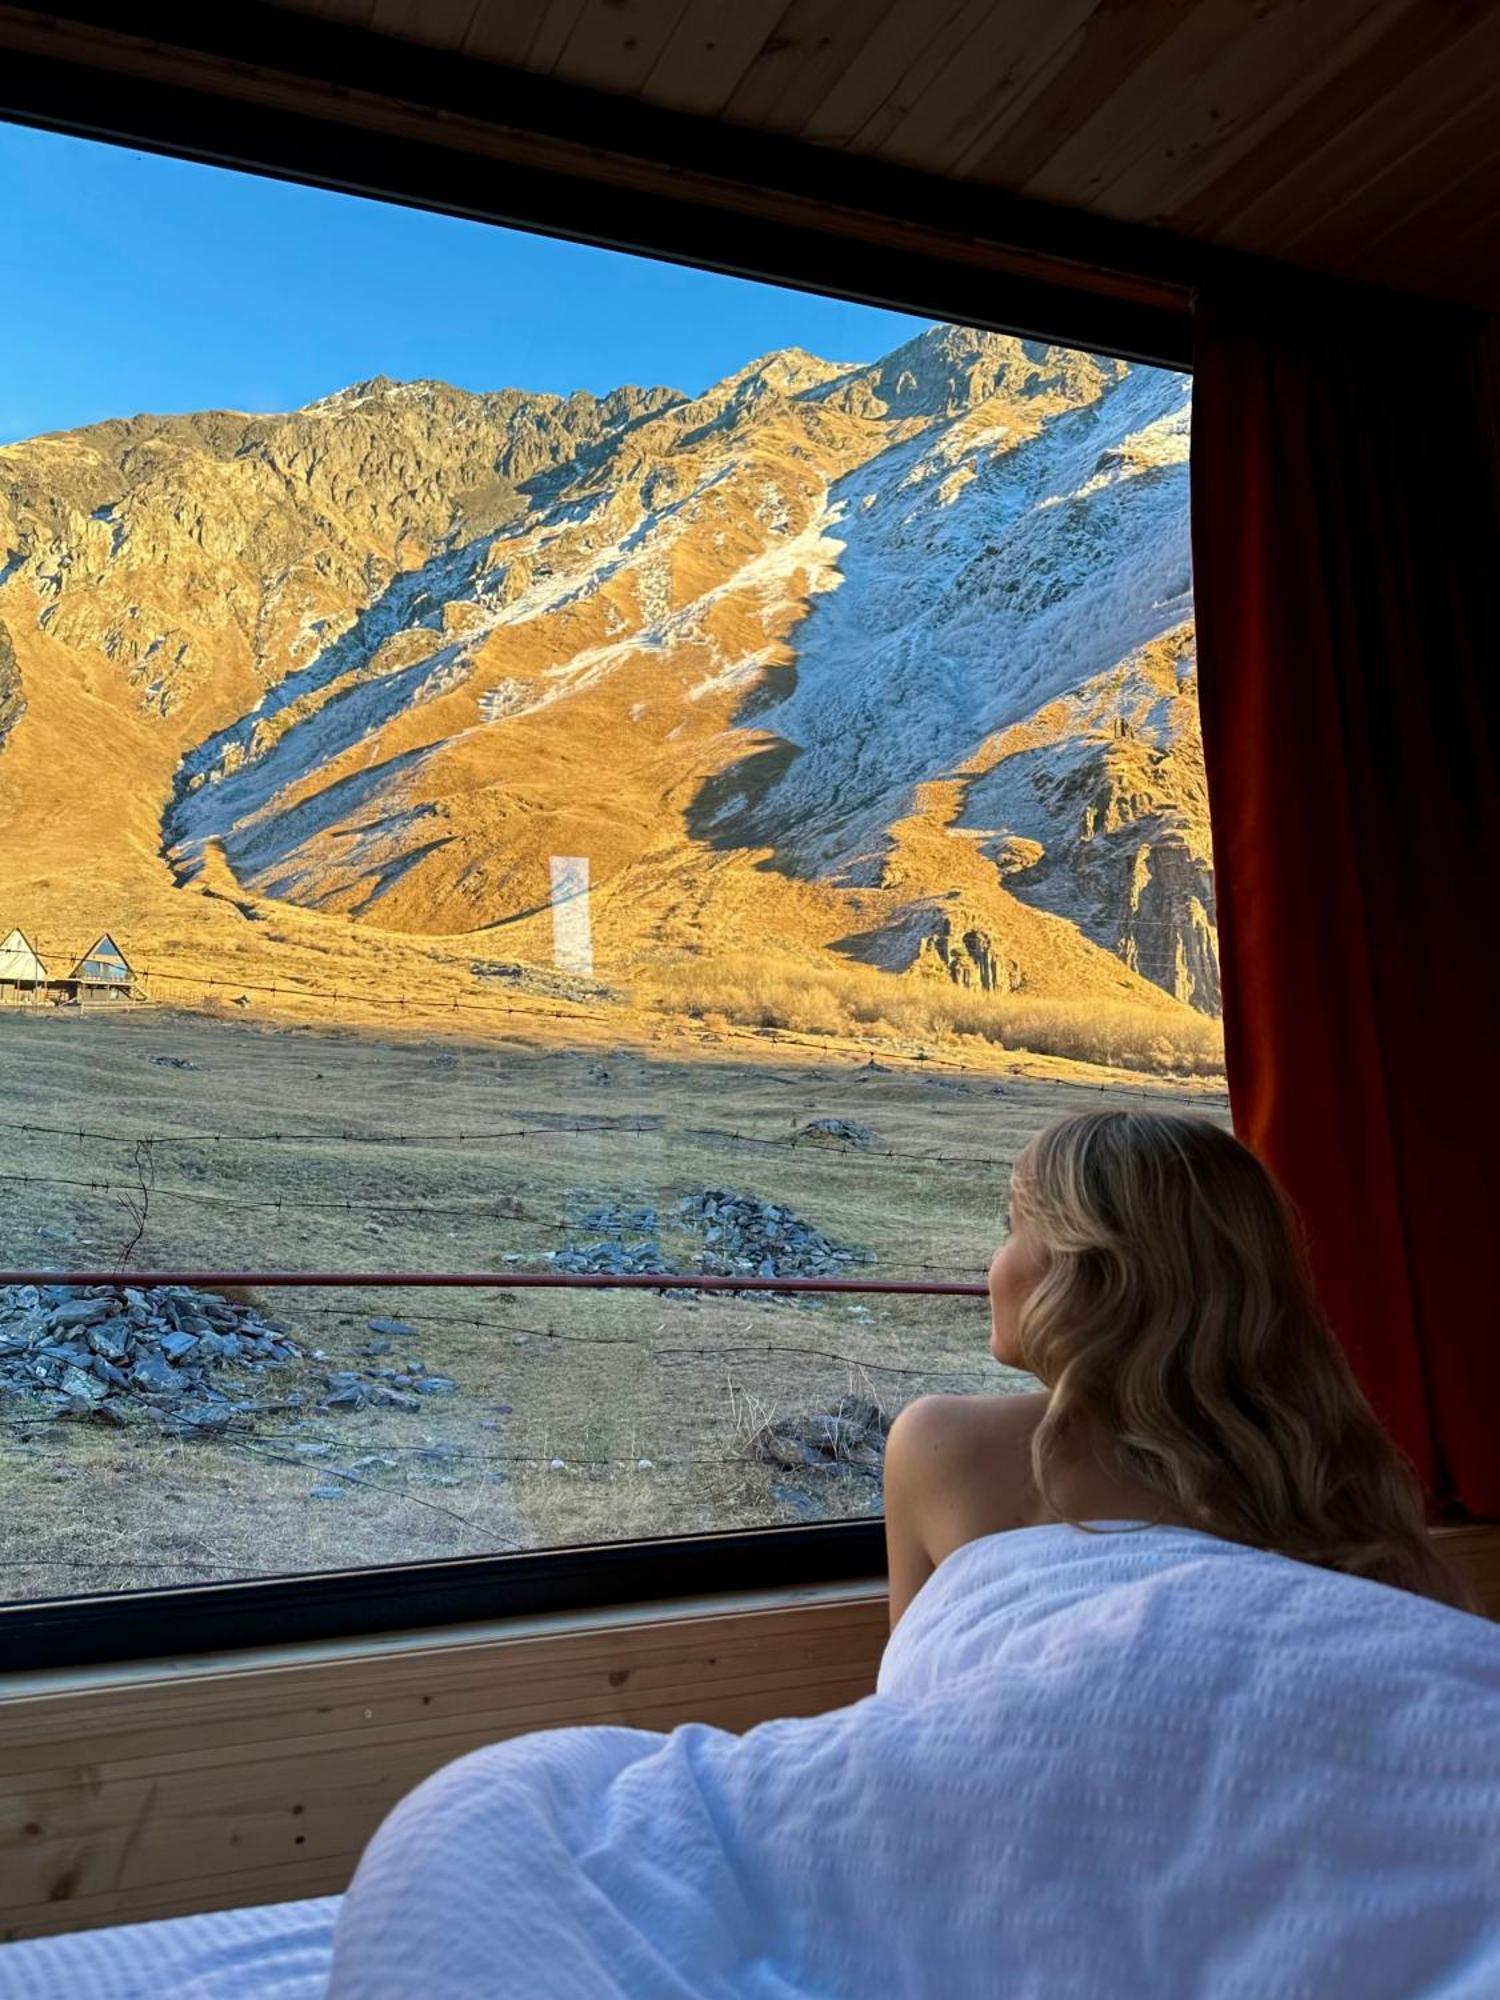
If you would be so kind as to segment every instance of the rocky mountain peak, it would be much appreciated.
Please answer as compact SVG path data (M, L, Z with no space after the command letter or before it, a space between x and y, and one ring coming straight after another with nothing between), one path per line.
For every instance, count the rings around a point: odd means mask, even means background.
M1127 372L1122 364L1006 334L939 324L929 328L861 371L852 381L868 392L894 417L950 418L1001 393L1021 398L1046 392L1087 403Z
M92 774L79 884L113 870L120 897L86 919L174 938L226 908L296 906L299 937L451 940L507 926L507 951L548 962L552 859L589 856L601 963L628 985L633 965L739 949L766 930L779 952L1056 996L1215 1005L1212 884L1193 710L1183 379L991 332L935 325L870 364L838 363L791 346L756 358L695 399L661 386L556 395L371 376L291 413L138 418L0 450L0 773L0 813L25 826L59 809L57 777L92 733L115 748ZM44 841L46 884L0 845L6 917L53 935L64 868Z

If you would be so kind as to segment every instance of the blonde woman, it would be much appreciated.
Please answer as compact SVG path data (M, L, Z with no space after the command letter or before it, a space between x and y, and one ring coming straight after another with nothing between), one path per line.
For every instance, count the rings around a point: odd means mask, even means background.
M993 1347L1047 1385L1039 1396L923 1400L894 1426L887 1467L894 1629L873 1691L844 1709L765 1722L742 1735L689 1720L667 1733L603 1725L546 1732L480 1750L432 1778L396 1810L366 1852L337 1924L329 2000L489 2000L501 1994L567 2000L1145 2000L1495 2000L1500 1975L1500 1630L1452 1606L1463 1594L1427 1547L1416 1485L1370 1414L1315 1309L1283 1203L1259 1165L1222 1132L1191 1120L1107 1116L1066 1121L1032 1143L1014 1176L1011 1238L992 1266Z
M961 1546L987 1534L1054 1523L1188 1528L1472 1609L1466 1587L1436 1554L1425 1531L1421 1496L1412 1472L1376 1420L1318 1309L1288 1202L1250 1151L1206 1119L1107 1111L1064 1119L1042 1131L1022 1153L1011 1180L1009 1237L990 1263L991 1351L1001 1363L1033 1373L1044 1389L1015 1397L929 1397L905 1409L891 1431L886 1460L886 1503L893 1626L936 1566Z

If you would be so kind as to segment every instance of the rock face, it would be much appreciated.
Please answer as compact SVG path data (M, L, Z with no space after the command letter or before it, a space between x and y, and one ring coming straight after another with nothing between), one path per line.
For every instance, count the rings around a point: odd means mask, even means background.
M1213 893L1196 710L1187 529L1187 378L990 334L938 326L870 365L838 365L795 349L765 357L693 399L661 387L563 398L374 378L288 415L140 417L0 449L0 811L45 839L48 863L0 852L5 915L52 935L59 881L103 880L149 936L176 939L216 901L255 915L295 909L299 940L365 927L419 942L498 933L464 973L549 964L551 863L589 857L598 996L663 956L759 947L932 972L977 989L1218 1006ZM89 773L90 818L63 820L55 774L82 740L109 746Z
M0 747L25 710L20 674L13 647L6 627L0 623Z

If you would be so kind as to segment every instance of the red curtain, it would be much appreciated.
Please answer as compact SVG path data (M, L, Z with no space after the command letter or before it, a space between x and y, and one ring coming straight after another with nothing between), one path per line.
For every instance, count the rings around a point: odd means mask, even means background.
M1470 318L1308 288L1294 297L1207 292L1197 303L1192 458L1194 560L1204 732L1214 836L1231 1094L1238 1131L1287 1185L1305 1220L1323 1301L1370 1398L1440 1504L1500 1517L1500 779L1500 487L1494 333Z

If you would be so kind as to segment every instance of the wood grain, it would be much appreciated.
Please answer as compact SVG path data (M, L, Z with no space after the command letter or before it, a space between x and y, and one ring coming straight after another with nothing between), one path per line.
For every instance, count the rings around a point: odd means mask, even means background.
M887 1630L883 1588L864 1587L568 1618L220 1660L19 1678L0 1685L0 1937L11 1938L336 1891L344 1885L365 1842L395 1801L439 1766L475 1748L534 1728L607 1722L662 1730L693 1719L740 1731L775 1715L814 1714L870 1693Z
M1491 241L1478 205L1490 197L1487 176L1463 170L1490 142L1498 7L1485 0L1047 0L581 0L476 0L466 33L459 24L465 0L280 0L285 9L369 27L374 33L448 45L567 81L757 128L1240 250L1444 296L1500 305L1500 259L1474 252Z

